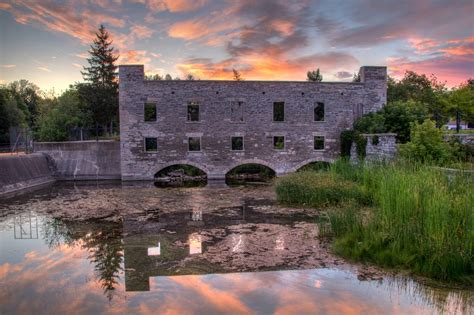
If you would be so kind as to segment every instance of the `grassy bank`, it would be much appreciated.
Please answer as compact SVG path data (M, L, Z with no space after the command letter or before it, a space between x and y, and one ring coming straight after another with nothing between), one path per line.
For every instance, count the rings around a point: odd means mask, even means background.
M278 201L282 203L296 205L308 205L319 208L330 205L337 205L328 209L329 224L322 229L335 236L334 250L345 257L363 261L369 261L384 266L408 269L416 273L438 279L474 283L474 226L473 219L474 195L472 178L462 177L449 178L443 173L424 166L403 165L353 166L341 161L331 166L328 172L300 172L278 179L276 187Z

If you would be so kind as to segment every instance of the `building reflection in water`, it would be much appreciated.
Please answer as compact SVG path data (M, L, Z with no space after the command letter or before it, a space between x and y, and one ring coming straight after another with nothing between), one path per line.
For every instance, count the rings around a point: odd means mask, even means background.
M192 221L202 221L202 211L197 209L193 209L192 212L191 217Z
M197 254L201 254L202 252L202 237L200 234L196 233L191 233L193 234L190 234L188 239L189 245L189 253L190 255Z
M240 234L233 234L232 237L232 252L236 253L240 253L244 251L244 240L245 242L244 236L246 235Z
M148 256L160 256L161 252L161 246L159 241L156 247L151 247L147 248Z
M275 242L275 250L279 250L280 251L285 249L285 241L283 235L278 235Z
M14 239L38 239L38 223L37 216L33 214L29 211L30 212L19 214L14 217Z

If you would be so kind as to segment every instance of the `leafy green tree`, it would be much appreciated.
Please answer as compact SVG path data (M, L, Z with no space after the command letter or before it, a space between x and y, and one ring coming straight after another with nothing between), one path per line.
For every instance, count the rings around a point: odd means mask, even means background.
M90 123L90 119L87 114L82 111L83 105L78 91L74 89L70 89L66 91L58 98L45 99L40 106L39 116L37 121L38 129L36 133L37 139L40 141L65 141L69 139L71 129L75 127L82 127L87 125Z
M456 129L458 133L460 129L460 123L462 119L469 123L474 123L474 88L470 87L469 81L464 84L450 92L449 97L449 112L456 120Z
M165 76L165 80L173 80L172 76L170 74L166 74Z
M26 116L24 111L18 107L18 103L16 98L12 94L10 89L0 85L0 143L9 143L9 128L17 126L26 127L27 123Z
M323 77L321 73L319 68L318 67L316 71L308 71L307 74L307 81L316 82L321 82L323 79Z
M236 81L242 81L244 80L241 74L238 70L234 69L232 69L233 73L233 80Z
M453 153L449 144L444 141L443 136L443 131L437 127L433 121L426 119L422 124L414 123L411 128L411 140L404 144L400 145L400 152L401 156L407 159L420 162L438 164L442 165L450 161L453 157Z
M163 80L163 77L161 75L157 74L152 74L154 75L147 75L145 76L145 80Z
M40 91L39 87L32 83L27 80L18 80L20 81L15 81L9 84L8 87L11 91L11 95L16 99L17 105L23 112L29 126L34 128L35 121L38 114L38 106L41 99Z
M429 79L425 74L420 75L412 71L406 71L404 78L397 82L389 76L387 84L388 85L387 94L388 103L392 102L401 101L405 102L412 100L420 103L424 105L431 117L436 123L437 127L441 127L448 119L447 90L444 83L439 82L437 78L433 75Z
M352 82L361 82L361 80L360 73L354 73L353 77Z
M189 81L193 81L197 79L196 78L193 74L187 74L185 78L185 80Z
M427 110L425 108L420 102L410 100L405 102L401 101L390 103L377 112L367 114L357 120L354 125L354 130L355 130L361 133L397 133L397 141L403 143L404 143L410 140L410 125L415 122L422 123L428 116Z
M118 121L118 96L117 67L115 63L119 57L114 52L114 48L110 39L110 35L102 24L98 31L89 51L90 57L88 59L89 67L84 67L84 71L81 72L86 83L81 83L77 84L77 89L81 98L84 99L85 111L90 113L94 123L104 126Z

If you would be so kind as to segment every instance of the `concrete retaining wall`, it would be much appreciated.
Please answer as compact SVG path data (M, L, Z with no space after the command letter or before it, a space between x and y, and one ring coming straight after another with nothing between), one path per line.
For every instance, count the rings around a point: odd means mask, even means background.
M49 165L47 156L42 154L32 154L28 155L22 155L4 156L0 157L0 196L8 195L24 189L46 184L51 183L55 181L52 170Z
M79 141L77 142L45 142L35 143L35 152L40 152L49 156L53 162L55 168L54 175L57 179L64 180L90 180L121 179L120 148L120 142L116 141Z

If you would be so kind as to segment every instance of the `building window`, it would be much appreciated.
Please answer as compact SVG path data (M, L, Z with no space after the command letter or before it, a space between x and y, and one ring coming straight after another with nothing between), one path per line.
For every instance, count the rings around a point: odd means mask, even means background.
M314 121L324 121L325 119L325 107L324 103L320 102L317 102L314 108Z
M148 152L156 152L157 150L157 138L145 138L145 151Z
M187 121L200 121L199 103L195 102L189 102L187 108Z
M188 150L191 151L201 151L201 138L199 137L189 137L188 140Z
M233 151L242 151L243 149L243 137L239 136L235 137L232 137L231 140L231 146Z
M314 136L314 150L324 150L325 146L325 140L324 136Z
M277 122L281 122L284 121L284 102L274 102L273 105L273 121Z
M284 142L284 136L275 136L274 135L273 140L274 149L279 150L283 150L285 146Z
M144 108L144 119L146 122L155 121L156 121L157 117L157 114L156 103L145 103Z
M242 101L234 101L232 102L231 103L231 121L234 122L242 122L244 121L243 112L244 102Z

